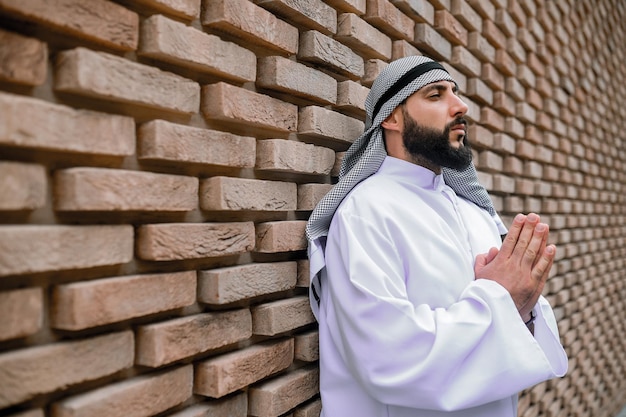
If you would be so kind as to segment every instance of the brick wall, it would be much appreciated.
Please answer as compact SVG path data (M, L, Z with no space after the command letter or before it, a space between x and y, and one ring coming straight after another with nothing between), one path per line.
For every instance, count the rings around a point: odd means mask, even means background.
M519 404L521 417L612 417L626 401L626 263L626 137L622 123L626 118L626 3L620 0L306 0L0 0L0 415L17 417L122 416L318 417L319 413L316 327L308 305L305 222L315 204L329 188L343 152L363 129L364 99L376 75L393 58L424 53L444 62L458 82L470 108L476 165L507 225L516 212L538 211L551 224L553 241L559 246L558 257L545 293L555 307L563 342L570 357L570 374L523 392Z

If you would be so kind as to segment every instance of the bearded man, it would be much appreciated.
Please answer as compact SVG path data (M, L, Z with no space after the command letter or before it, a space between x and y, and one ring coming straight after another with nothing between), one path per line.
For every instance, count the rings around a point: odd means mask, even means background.
M568 360L560 343L554 315L547 301L541 295L556 254L555 246L547 243L550 228L534 213L517 215L507 233L485 189L478 182L467 135L467 106L459 97L456 83L442 65L418 55L394 61L378 76L366 101L366 129L345 154L338 184L319 202L307 225L311 279L311 304L319 324L320 352L320 387L323 417L512 417L517 415L517 392L543 381L566 374Z

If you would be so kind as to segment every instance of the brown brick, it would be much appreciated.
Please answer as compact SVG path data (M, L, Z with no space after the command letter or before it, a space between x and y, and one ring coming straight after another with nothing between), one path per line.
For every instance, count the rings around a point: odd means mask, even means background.
M512 77L506 77L506 86L505 91L510 95L517 101L524 101L525 93L525 88L516 78Z
M269 57L259 58L259 72L257 84L263 87L279 91L288 93L326 104L335 104L337 100L337 81L330 76L322 72L286 58L274 56Z
M515 62L517 64L521 64L526 62L526 52L520 42L515 38L507 38L507 50Z
M478 13L486 20L495 20L496 14L496 10L494 4L489 0L468 0L468 2L476 11Z
M339 10L355 13L362 16L366 11L366 0L325 0L326 3L335 8Z
M402 12L388 0L368 0L366 13L364 17L366 21L392 37L412 41L414 34L414 26L415 22L409 17Z
M327 148L290 140L276 139L258 140L257 149L256 169L266 171L299 173L303 174L328 175L332 169L335 159L335 152Z
M220 400L213 400L193 405L181 411L167 415L171 417L247 417L248 404L246 391Z
M297 209L305 211L313 210L319 201L332 189L333 185L331 184L302 184L298 185L298 198Z
M297 206L297 184L289 182L260 180L217 176L206 179L201 182L200 193L200 205L203 210L241 211L245 210L260 211L288 211L295 210Z
M175 361L249 339L252 334L252 322L250 312L247 308L229 311L206 313L187 316L166 321L139 326L137 330L137 353L136 364L152 367L159 367Z
M387 61L376 59L370 59L365 62L365 68L364 75L361 80L362 84L370 89L375 80L380 74L384 68L388 65Z
M366 22L353 13L342 13L338 19L338 27L336 39L368 58L376 58L388 60L391 56L392 43L390 38Z
M14 226L0 226L0 276L20 274L86 268L109 265L119 265L129 262L133 255L133 227L128 225L98 226L26 225L16 225Z
M250 388L249 393L249 412L251 416L264 417L272 417L281 415L303 402L311 398L319 392L319 370L315 367L307 367L292 371L287 374L277 377L257 385Z
M307 0L305 3L297 0L253 0L257 4L292 22L296 23L300 28L307 28L320 31L329 35L335 34L337 30L337 12L331 7L321 0Z
M30 288L19 289L0 292L0 317L2 317L2 321L0 321L0 340L6 340L24 337L32 335L36 333L41 329L43 322L43 313L44 309L43 300L43 293L41 288L32 287Z
M264 253L270 253L294 251L303 250L307 248L307 242L304 232L306 221L294 220L288 221L267 222L261 223L256 226L256 251Z
M317 399L303 406L298 407L294 412L293 417L319 417L321 413L322 404L320 399Z
M183 307L194 303L196 296L196 275L194 271L182 272L125 276L99 279L54 286L52 303L51 327L67 330L80 330Z
M82 0L49 0L44 2L34 1L1 0L0 5L0 10L15 16L75 37L82 38L117 50L126 51L134 50L137 46L139 19L137 14L108 0L94 0L90 2L89 7L84 7Z
M466 94L471 98L481 103L489 105L493 104L493 92L486 83L477 77L468 79L467 88Z
M460 46L454 46L452 50L452 55L451 62L458 70L462 72L469 77L479 77L481 74L482 66L480 60L473 55L469 50L464 47L459 45Z
M464 0L452 0L451 7L450 11L455 18L469 31L476 31L480 32L482 28L482 19L480 15L471 7L471 5Z
M492 45L498 49L505 48L506 46L506 36L498 29L493 21L489 20L483 20L483 29L482 34Z
M293 104L284 102L275 98L221 82L202 87L202 113L207 119L247 125L251 127L261 128L284 133L296 130L297 112L297 106Z
M86 154L121 156L133 155L135 147L135 125L132 118L74 109L61 105L49 103L42 100L10 94L0 92L0 144L12 146ZM30 117L22 117L26 113ZM87 130L90 135L84 135Z
M133 62L120 57L79 47L72 50L61 52L57 60L55 84L55 90L94 98L121 103L178 114L190 114L198 112L200 100L200 88L197 83L178 75L160 70L154 67Z
M416 46L431 56L435 59L448 61L451 59L452 49L451 43L446 38L440 34L431 26L425 23L417 23L415 26L415 33L414 42Z
M52 414L56 417L105 417L113 415L131 417L149 416L161 413L166 410L184 402L192 396L193 380L193 369L191 364L174 369L152 374L142 375L60 400L52 405Z
M494 152L485 150L485 151L480 152L478 162L480 170L481 169L492 172L501 172L503 169L503 158Z
M295 336L295 345L294 349L295 355L295 359L307 362L313 362L319 360L319 332L316 330L299 334Z
M505 175L497 174L493 174L493 191L501 193L505 193L510 194L516 192L516 180L513 178Z
M496 49L496 57L495 66L506 76L511 76L515 75L516 71L516 66L514 61L509 54L506 49Z
M487 85L495 91L499 91L504 90L505 86L505 78L499 70L494 66L490 63L484 63L482 66L481 77Z
M494 136L494 150L504 152L508 154L514 154L516 149L516 144L515 139L505 133L496 133ZM506 165L506 160L505 163Z
M434 20L435 8L428 2L409 0L391 0L393 4L415 21L419 23L426 23L430 25L434 25Z
M18 404L41 394L51 393L82 382L94 380L117 372L132 366L134 351L133 335L131 331L126 331L74 341L63 342L33 347L0 354L0 382L3 388L0 394L0 407Z
M0 161L0 193L3 197L0 201L0 211L11 210L31 210L43 207L46 203L47 182L46 171L42 165L26 163L4 161Z
M268 11L248 0L203 0L202 24L230 33L242 39L247 43L251 43L275 50L284 54L293 54L297 52L298 44L298 29L278 18Z
M364 64L363 59L349 48L334 39L316 31L310 30L302 34L299 45L298 56L299 59L327 67L340 74L356 80L362 77L364 73Z
M516 115L519 120L526 123L534 124L536 117L536 110L531 106L527 103L517 103L516 108Z
M281 341L254 345L244 349L222 355L212 359L198 363L195 367L195 375L194 394L218 398L242 388L285 369L292 364L294 355L294 343L293 338Z
M420 55L421 54L419 50L406 40L394 40L392 43L392 61L405 57L410 56Z
M145 5L167 15L170 15L178 17L184 20L192 20L199 17L200 11L201 0L134 0L135 3Z
M350 80L346 80L338 83L337 100L337 108L341 109L350 110L362 116L365 116L365 100L370 90L366 87Z
M364 123L354 118L317 106L307 106L300 110L298 118L298 134L305 136L323 140L323 143L337 150L346 150L352 142L363 133L364 127Z
M142 22L141 31L142 36L138 54L202 72L240 82L254 81L256 77L256 57L254 53L234 43L223 41L217 36L205 33L197 29L159 15L154 15Z
M0 80L32 86L42 85L46 80L47 72L48 49L46 44L34 38L27 37L0 29L0 45L4 45L0 49Z
M141 211L184 212L194 210L198 205L198 178L190 177L123 170L100 168L71 168L55 172L55 209L61 211Z
M313 323L315 319L311 310L308 296L297 296L290 298L266 303L255 306L252 309L253 334L257 335L272 336L292 330Z
M476 146L481 149L485 148L489 148L493 147L494 139L494 134L484 127L476 124L473 124L468 127L468 136L471 142L472 146Z
M516 77L520 83L524 86L528 88L534 88L536 84L536 77L529 67L525 65L519 65L516 70Z
M475 56L479 59L484 62L491 62L495 61L496 49L482 36L480 32L475 31L468 34L468 50Z
M449 41L454 45L458 45L467 46L468 40L468 32L458 20L447 10L437 10L435 13L435 28Z
M136 244L137 248L137 255L140 259L156 261L167 261L187 259L198 259L239 254L251 251L254 247L254 224L250 222L233 222L229 223L167 223L146 225L140 226L137 230Z
M139 143L138 156L140 160L158 161L176 163L190 163L210 166L240 168L250 168L254 167L256 155L256 141L254 137L234 135L230 133L182 125L160 120L154 120L140 126L138 130Z
M493 105L496 110L502 113L507 116L511 116L515 114L516 106L515 101L508 95L504 92L500 91L496 91L498 92L494 92L494 101Z
M297 262L263 262L237 266L220 268L209 270L199 271L198 282L198 300L204 303L217 305L230 303L247 299L266 294L281 292L295 288L297 273Z

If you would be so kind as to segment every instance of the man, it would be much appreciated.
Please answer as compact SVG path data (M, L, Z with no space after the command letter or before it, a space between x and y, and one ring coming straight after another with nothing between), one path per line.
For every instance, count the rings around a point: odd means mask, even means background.
M319 322L322 417L428 417L451 416L476 417L515 417L518 391L567 372L567 358L560 344L554 316L546 300L540 296L554 259L556 247L547 244L548 228L536 214L517 215L504 242L499 235L506 232L484 188L479 187L468 144L465 115L468 109L458 95L456 84L443 66L425 57L408 57L391 63L375 81L366 102L366 131L345 154L339 182L316 207L307 226L312 283L312 306Z

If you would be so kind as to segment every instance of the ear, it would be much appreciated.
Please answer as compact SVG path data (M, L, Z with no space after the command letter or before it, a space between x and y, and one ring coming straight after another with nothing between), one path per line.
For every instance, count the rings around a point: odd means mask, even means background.
M401 132L403 123L402 111L399 105L392 112L381 124L384 129L392 131Z

